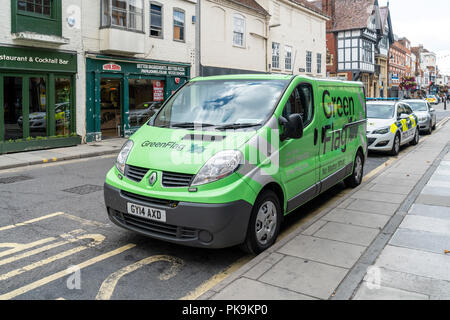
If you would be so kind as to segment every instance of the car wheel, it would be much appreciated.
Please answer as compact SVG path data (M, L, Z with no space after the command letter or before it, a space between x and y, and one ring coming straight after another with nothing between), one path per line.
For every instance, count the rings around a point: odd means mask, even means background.
M426 133L429 135L431 135L433 130L432 127L433 127L432 124L432 120L430 120L429 127Z
M419 142L420 137L419 136L419 129L416 129L416 132L414 138L410 143L410 145L417 145ZM429 130L431 131L431 125Z
M364 157L360 151L358 151L358 152L355 159L352 175L344 180L345 185L350 188L355 188L359 186L361 184L363 176L364 170Z
M399 154L400 148L400 135L398 132L395 136L393 145L392 149L390 153L391 155L396 156Z
M432 127L432 130L436 130L436 121L435 123Z
M262 193L258 197L253 207L246 236L245 242L239 246L246 252L253 254L259 254L274 244L278 236L280 229L282 217L282 212L279 200L276 194L272 190L267 190Z

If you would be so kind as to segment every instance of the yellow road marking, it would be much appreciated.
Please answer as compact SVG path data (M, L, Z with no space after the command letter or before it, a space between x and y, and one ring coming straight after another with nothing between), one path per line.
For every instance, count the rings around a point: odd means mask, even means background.
M64 217L81 223L84 225L94 226L101 227L107 227L108 225L103 223L78 217L70 214L64 213Z
M249 255L240 259L234 263L224 271L213 276L198 287L183 297L178 300L195 300L203 294L225 279L231 274L236 271L242 266L251 260L255 256Z
M160 280L168 280L176 275L184 263L181 259L165 255L159 255L146 258L125 267L112 274L106 278L102 284L96 297L96 300L109 300L111 297L119 280L124 276L130 273L139 269L144 266L160 261L166 261L172 264L171 265L170 268L165 272L160 275Z
M79 237L78 239L94 239L94 242L87 246L80 246L60 253L39 261L28 265L18 269L13 270L5 274L0 275L0 281L3 281L21 274L43 266L53 262L64 258L82 251L87 249L90 247L95 246L103 242L105 238L103 235L97 234L90 234L92 235L87 235Z
M57 212L48 215L33 219L20 223L12 225L4 226L5 227L0 227L0 231L2 231L12 229L20 226L24 226L28 224L30 224L43 220L57 216L64 214L63 212Z
M3 265L20 260L21 259L34 255L38 254L45 251L70 243L78 240L82 238L73 238L75 239L70 239L66 241L62 241L47 245L15 256L2 260L0 260L0 266ZM69 233L60 236L64 238L72 236L79 233L83 232L83 230L79 229L80 230L75 230ZM56 240L55 238L52 239Z
M9 300L26 293L56 280L62 278L67 275L66 269L29 284L7 293L0 295L0 300ZM104 260L119 254L136 246L135 244L128 244L126 245L114 250L93 258L83 262L77 265L80 270L96 263Z
M13 254L36 246L56 240L56 238L52 237L48 238L46 238L38 241L27 244L9 243L2 243L1 242L0 247L7 248L12 248L12 249L0 252L0 257L1 257Z

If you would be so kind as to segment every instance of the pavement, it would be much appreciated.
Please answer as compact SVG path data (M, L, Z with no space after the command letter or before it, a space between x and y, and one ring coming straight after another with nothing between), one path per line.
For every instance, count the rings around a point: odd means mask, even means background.
M364 182L361 186L332 201L311 221L301 226L199 297L200 300L346 300L353 299L372 300L450 299L450 254L445 250L450 250L450 122L446 121L433 135L425 137L417 147L404 150L397 159Z
M0 170L15 168L38 164L61 161L100 156L110 154L115 154L119 152L126 140L122 138L115 138L92 143L82 144L76 146L34 151L15 153L0 155Z

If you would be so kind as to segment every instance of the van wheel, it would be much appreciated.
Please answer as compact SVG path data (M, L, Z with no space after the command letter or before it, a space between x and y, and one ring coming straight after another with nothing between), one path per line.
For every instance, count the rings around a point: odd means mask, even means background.
M356 156L353 168L353 172L351 176L345 179L344 182L347 187L354 188L358 187L361 184L363 176L364 170L364 159L362 154L359 150Z
M399 154L400 148L400 135L397 131L396 137L395 135L393 146L392 149L390 153L391 155L396 156Z
M274 244L278 236L281 224L282 216L281 207L277 196L272 190L267 190L259 195L253 207L246 236L246 240L240 246L243 251L253 254L259 254Z
M413 146L418 144L419 142L420 137L419 136L419 129L416 129L416 132L414 138L410 143L410 145L414 145ZM430 135L431 133L431 125L430 127Z

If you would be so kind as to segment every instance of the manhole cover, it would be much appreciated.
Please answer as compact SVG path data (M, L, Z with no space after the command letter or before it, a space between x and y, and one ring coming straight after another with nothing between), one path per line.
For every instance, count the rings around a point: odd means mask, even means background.
M19 182L21 181L32 180L33 178L29 176L24 175L20 175L18 176L14 176L2 178L0 178L0 184L9 184Z
M103 188L102 186L92 185L84 185L80 186L63 190L62 191L70 193L82 195L86 195L91 193L103 190Z

